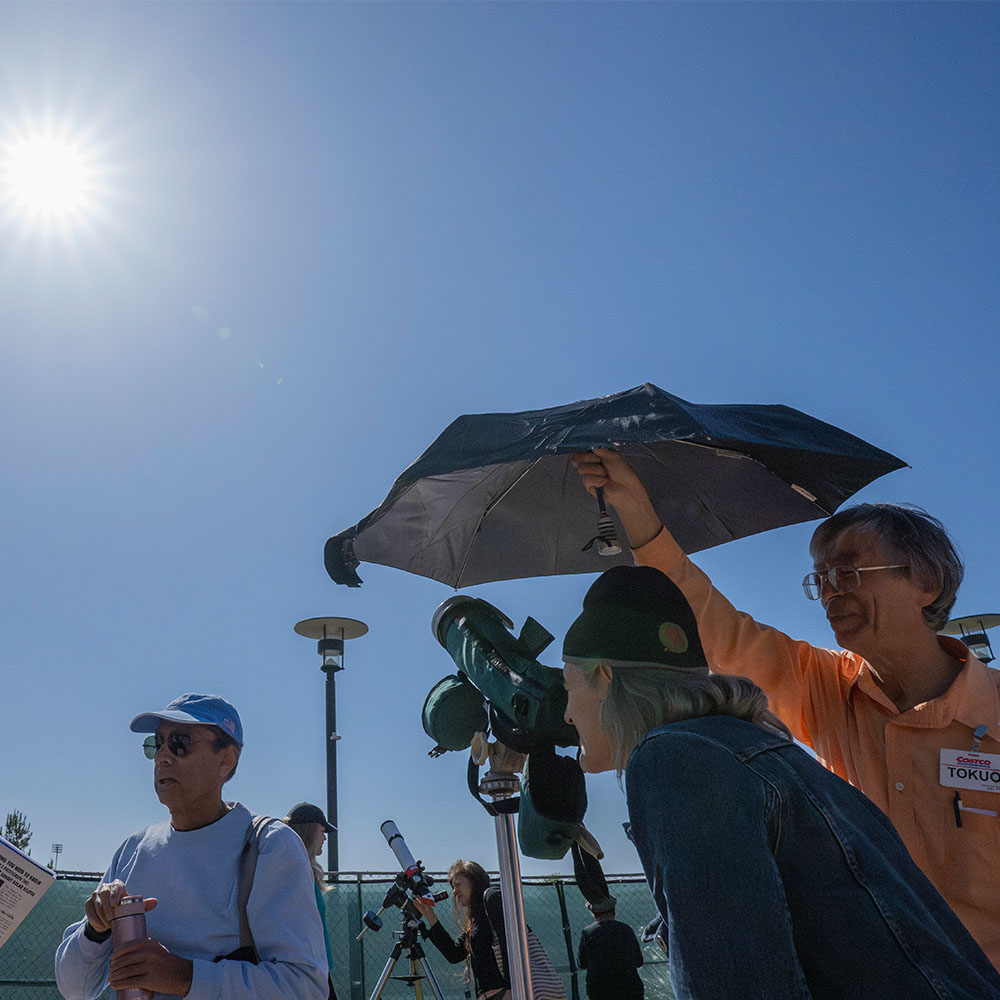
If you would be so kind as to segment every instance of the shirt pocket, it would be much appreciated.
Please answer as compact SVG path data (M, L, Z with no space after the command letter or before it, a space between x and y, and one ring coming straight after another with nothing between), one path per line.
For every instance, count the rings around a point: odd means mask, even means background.
M995 862L1000 855L1000 794L971 789L948 789L951 811L947 824L947 835L938 845L939 854L937 868L945 874L947 884L938 886L955 909L969 905L976 910L992 912L1000 887L1000 874Z

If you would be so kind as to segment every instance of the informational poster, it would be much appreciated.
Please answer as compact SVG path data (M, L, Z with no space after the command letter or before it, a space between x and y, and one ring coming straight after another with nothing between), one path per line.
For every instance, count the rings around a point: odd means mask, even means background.
M55 881L55 874L49 869L39 864L0 835L0 948L4 945L28 913Z

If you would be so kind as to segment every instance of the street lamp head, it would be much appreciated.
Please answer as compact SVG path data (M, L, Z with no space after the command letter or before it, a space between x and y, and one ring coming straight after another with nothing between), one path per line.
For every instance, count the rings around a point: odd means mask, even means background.
M294 631L299 635L317 640L317 650L322 660L321 669L325 672L336 672L343 669L344 641L365 635L369 627L363 622L354 619L331 617L303 619L294 626Z
M991 662L995 659L989 639L985 632L981 632L964 636L963 640L968 647L971 653L978 659L987 664Z
M984 663L991 663L995 658L987 632L990 629L1000 625L1000 614L986 614L982 615L970 615L952 619L940 630L941 634L959 636L975 657Z
M344 642L338 638L325 638L318 641L317 648L322 660L322 670L326 672L331 670L335 672L343 669L343 662Z

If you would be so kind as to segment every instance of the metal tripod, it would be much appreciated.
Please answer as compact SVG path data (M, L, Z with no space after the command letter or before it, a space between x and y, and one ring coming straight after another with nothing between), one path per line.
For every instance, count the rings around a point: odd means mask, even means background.
M402 931L398 933L399 939L394 946L372 994L369 1000L378 1000L391 976L394 965L406 949L409 965L409 974L405 976L395 977L413 987L416 1000L423 1000L422 980L426 979L436 1000L445 1000L432 970L426 960L425 954L419 939L420 921L414 918L404 910L402 914Z

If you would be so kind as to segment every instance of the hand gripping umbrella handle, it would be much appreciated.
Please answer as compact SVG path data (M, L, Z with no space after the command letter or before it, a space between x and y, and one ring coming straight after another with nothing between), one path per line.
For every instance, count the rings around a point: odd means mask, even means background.
M603 493L603 488L597 487L596 494L599 509L598 524L598 534L583 547L582 551L587 551L597 542L599 546L598 551L601 556L611 556L620 554L622 549L618 541L614 524L606 509Z

